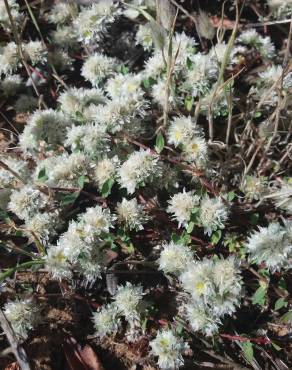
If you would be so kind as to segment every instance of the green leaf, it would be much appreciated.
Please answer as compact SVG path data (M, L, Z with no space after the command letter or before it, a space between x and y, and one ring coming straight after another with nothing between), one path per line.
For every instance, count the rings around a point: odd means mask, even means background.
M7 212L4 210L0 208L0 219L6 223L8 223L6 224L10 223L11 220Z
M78 183L81 189L82 188L83 188L85 183L88 183L89 181L89 179L85 176L83 175L78 178Z
M252 225L257 225L259 219L259 215L258 213L254 213L250 215L250 221Z
M254 117L257 118L261 117L262 115L262 113L258 111L259 112L255 112Z
M194 228L195 224L192 220L191 223L190 221L187 227L187 230L186 230L188 234L192 233L192 232Z
M79 191L71 193L68 194L66 193L59 193L59 196L62 207L63 206L67 205L72 204L75 202L79 195Z
M174 243L178 243L179 239L180 241L180 236L175 233L172 233L171 238L171 239Z
M113 181L115 180L111 178L107 180L103 185L101 190L102 194L102 197L106 198L110 193L113 185L115 181Z
M192 97L186 97L185 100L185 107L188 112L190 112L192 109L194 101L194 98Z
M230 202L233 201L236 195L234 191L230 191L227 195L228 202L229 200Z
M292 323L292 312L291 310L287 312L280 318L281 323L282 322L287 323Z
M271 342L272 345L276 351L281 351L282 349L282 348L272 341Z
M245 359L251 364L254 358L253 344L252 343L248 341L249 342L243 342L241 346L244 354Z
M279 310L284 307L287 307L288 303L284 298L280 298L275 302L275 306L274 308L275 310Z
M216 245L220 240L222 236L222 231L220 230L215 231L212 235L211 240L212 244L215 244Z
M156 141L155 148L158 153L161 153L164 147L165 143L163 135L161 133L158 133L157 137L156 135Z
M38 174L38 180L42 182L46 182L44 181L48 180L48 176L46 174L46 169L44 168L40 170Z
M192 62L188 57L186 61L187 67L190 71L191 70L193 66L193 63Z
M257 304L263 307L264 305L265 307L267 291L267 286L265 283L261 283L260 287L258 288L252 297L252 302L255 306Z

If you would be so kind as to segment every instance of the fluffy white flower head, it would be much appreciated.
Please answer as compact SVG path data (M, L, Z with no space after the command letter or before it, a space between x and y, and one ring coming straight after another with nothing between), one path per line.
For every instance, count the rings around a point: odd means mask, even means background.
M160 254L158 261L159 265L159 269L166 273L172 273L179 274L183 272L186 266L193 257L193 253L190 248L186 246L181 244L177 244L172 241L169 243L163 245L163 249Z
M157 333L156 338L151 341L150 345L152 349L151 351L153 355L158 357L158 364L161 369L170 370L174 370L184 365L184 361L182 356L182 352L187 349L188 349L188 345L180 339L170 330L162 330Z
M93 314L93 320L94 326L98 336L102 338L107 335L111 334L115 334L118 331L120 322L118 316L118 311L117 307L112 304L104 307L104 306L98 311Z
M138 204L136 198L129 200L125 198L123 198L121 203L117 204L116 212L117 210L118 221L123 224L128 228L131 230L143 230L143 225L147 220L148 219L146 213L145 215L144 209L142 205Z
M155 177L160 175L160 168L158 158L155 154L151 154L149 150L140 150L132 153L129 157L121 166L118 171L119 180L120 184L123 188L126 188L129 194L133 194L136 188L143 182L147 182Z
M4 309L4 313L6 317L10 323L12 327L14 332L19 340L25 340L28 336L29 331L33 329L37 325L40 320L40 316L38 307L30 300L26 299L24 300L19 300L11 301L5 304Z
M125 286L118 286L117 291L115 297L115 305L118 309L121 315L125 316L126 319L130 321L137 319L139 319L139 304L142 299L143 295L143 291L142 286L135 286L128 282L127 282Z
M213 231L215 231L218 229L223 229L228 218L228 208L223 202L221 198L211 198L206 195L201 201L200 206L200 210L199 217L202 225L206 234L211 235Z
M175 194L169 201L169 205L166 212L173 214L173 218L179 223L179 227L183 226L186 227L191 217L192 211L199 203L199 197L191 192L192 191L186 192L184 188L183 192Z

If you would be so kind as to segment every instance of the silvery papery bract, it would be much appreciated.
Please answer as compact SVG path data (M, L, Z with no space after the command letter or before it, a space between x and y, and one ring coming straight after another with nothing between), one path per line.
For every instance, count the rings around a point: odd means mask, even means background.
M147 222L148 218L144 210L144 207L137 202L136 198L129 200L123 198L121 203L118 203L116 209L118 222L124 225L131 230L143 230L143 224Z
M155 340L154 338L150 343L151 349L151 353L156 357L158 357L158 364L161 369L168 370L174 370L184 365L184 361L182 355L183 352L189 348L188 344L174 334L172 330L162 330L157 333Z
M27 339L29 331L33 329L40 321L40 314L39 309L32 301L28 299L22 300L17 300L6 303L3 310L6 317L10 323L15 334L20 341Z
M282 268L291 267L292 241L290 230L291 230L291 226L282 226L278 223L274 222L269 224L268 227L259 227L258 231L254 231L247 240L246 247L250 257L250 260L258 264L265 263L268 269L273 272L278 271Z
M39 212L47 206L49 205L49 198L44 194L37 189L30 185L26 185L18 190L13 190L10 197L10 201L8 205L9 210L16 214L20 219L27 220L32 217L38 212Z
M162 245L163 249L160 254L158 261L160 271L161 269L165 274L170 273L179 274L183 272L189 262L193 257L193 253L189 247L182 244L177 244L172 241Z
M211 235L213 231L220 229L225 229L225 224L228 218L228 207L224 203L221 198L217 197L218 198L211 198L207 195L202 198L200 205L199 219L203 227L206 234Z
M116 156L112 158L105 157L99 161L98 161L94 170L93 178L97 183L100 190L101 190L103 186L107 181L111 179L114 180L116 177L117 169L119 165L119 160L117 156Z
M118 308L119 314L124 316L128 321L139 320L140 315L139 310L139 305L142 299L143 295L143 290L142 286L138 285L137 286L130 284L132 283L127 282L125 286L118 286L117 291L114 297L115 301L115 306Z
M116 333L118 331L120 323L120 320L118 316L118 309L114 304L110 304L100 308L98 311L93 314L93 319L94 327L98 336L102 338L107 335L111 335Z
M66 128L71 124L62 113L55 111L51 109L41 110L37 111L31 115L22 133L19 138L20 147L25 153L34 154L40 151L41 146L55 147L59 145L62 145L65 138L66 132Z
M82 76L94 86L98 86L103 79L108 78L114 73L118 65L116 60L112 58L106 56L100 53L95 53L88 57L85 61L82 67L81 74Z
M142 150L133 152L125 162L121 166L118 170L119 184L120 182L121 187L126 188L129 194L133 194L136 188L143 183L148 183L156 177L159 177L161 174L159 160L157 155L153 154L148 150Z
M199 196L193 194L192 191L186 192L184 188L183 192L173 195L171 199L168 201L169 205L166 212L173 214L173 218L178 222L179 226L187 227L187 225L190 220L193 209L199 204Z

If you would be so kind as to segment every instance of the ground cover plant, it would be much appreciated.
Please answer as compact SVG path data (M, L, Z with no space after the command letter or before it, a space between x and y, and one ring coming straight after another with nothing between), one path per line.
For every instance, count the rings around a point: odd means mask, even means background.
M292 242L291 117L292 66L291 62L292 2L287 0L184 1L164 0L28 1L0 0L0 131L0 269L1 299L0 322L4 335L0 338L1 369L203 369L291 369L292 313L290 309Z

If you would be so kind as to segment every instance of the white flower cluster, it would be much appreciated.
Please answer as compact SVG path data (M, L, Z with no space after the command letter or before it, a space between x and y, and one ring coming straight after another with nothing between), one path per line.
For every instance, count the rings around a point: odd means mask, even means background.
M60 24L68 23L72 18L76 17L78 13L78 9L77 5L73 2L59 2L55 3L51 10L49 14L48 19L51 23Z
M241 185L241 189L245 194L246 199L251 200L259 200L264 197L264 196L267 191L267 179L262 176L258 176L260 177L253 175L255 176L246 176L243 181Z
M224 204L223 200L220 197L212 198L206 195L200 200L199 196L195 195L191 192L186 192L184 188L183 192L175 194L169 201L169 205L166 212L172 213L175 220L179 223L179 227L187 227L191 219L192 214L196 207L199 211L199 220L206 234L211 235L213 231L215 231L218 229L223 229L228 218L228 206Z
M89 156L96 157L108 151L109 150L108 145L109 137L106 131L104 126L92 123L79 126L74 125L68 129L66 141L65 139L64 144L65 147L70 147L73 152L80 151L88 155Z
M143 295L143 291L140 285L135 286L128 282L123 286L118 286L117 291L114 297L114 302L106 306L103 306L100 310L93 314L93 318L94 326L98 336L103 337L107 335L115 334L118 330L120 325L120 318L123 317L128 321L130 325L140 318L140 310L139 306L142 300Z
M109 24L114 22L115 18L119 15L119 10L115 4L113 0L101 0L97 2L88 7L84 7L81 11L78 16L74 21L74 25L80 41L82 41L86 43L90 43L92 41L98 41L101 36L106 30Z
M148 218L144 210L144 207L138 203L136 199L127 200L126 198L123 198L121 203L118 203L116 209L118 220L120 223L125 225L125 227L131 230L143 230L143 224L147 222Z
M185 351L189 348L188 344L174 334L173 331L168 329L169 330L162 330L158 332L155 339L150 342L151 352L153 355L158 357L158 364L161 369L168 370L174 370L184 365L184 361L182 355L184 351Z
M17 300L6 303L4 307L4 313L10 324L14 332L18 339L22 341L27 339L30 330L32 330L40 321L40 312L39 307L35 305L35 303L28 299L21 300Z
M28 180L29 176L29 172L27 163L25 161L9 156L0 156L0 160L5 164L13 171L22 179L25 181ZM19 179L16 177L9 171L1 167L0 170L0 187L3 188L13 188L17 187L18 184L19 186Z
M186 159L190 162L194 162L198 166L204 166L206 162L207 158L207 144L203 136L203 133L200 127L199 127L192 121L191 117L179 116L173 119L170 123L168 130L168 142L176 147L180 146Z
M101 190L103 186L108 180L112 180L113 181L116 179L117 169L119 165L119 160L117 156L115 156L112 158L104 157L97 163L94 171L93 178L97 183L100 190Z
M75 117L85 112L86 108L90 108L91 105L97 105L103 103L105 99L103 93L100 89L96 88L89 89L83 88L77 88L73 87L68 89L62 93L60 95L58 99L59 103L60 103L61 109L64 113L71 117Z
M98 86L100 82L106 78L109 78L115 71L117 67L117 62L115 59L111 58L99 53L94 53L93 55L89 56L87 60L84 62L81 73L84 78L88 81L94 86Z
M0 47L0 75L5 74L3 75L7 75L11 74L17 70L20 65L20 57L19 57L17 45L13 42L9 42L4 46Z
M20 7L16 0L8 0L7 2L14 22L18 25L19 25L23 18L23 14L20 11ZM0 3L0 23L4 29L6 31L12 32L11 25L10 20L6 9L5 2L2 0Z
M16 214L19 218L24 220L28 219L33 216L39 211L44 210L47 205L49 204L47 196L37 189L32 187L31 185L26 185L17 190L13 190L10 198L10 202L8 206L11 211Z
M289 214L290 215L292 215L292 183L288 181L283 181L279 188L276 190L272 189L274 190L265 198L270 198L274 201L275 206L283 210Z
M171 273L179 275L183 272L189 262L193 257L193 253L190 248L182 244L177 244L172 241L169 243L163 244L163 249L160 254L158 261L160 271L161 269L165 274Z
M142 45L143 49L147 51L150 51L153 47L154 43L153 41L153 37L151 28L150 23L145 23L147 24L143 24L139 25L136 35L136 44L138 44Z
M25 221L23 228L26 235L33 240L36 237L46 244L49 242L52 237L56 235L56 231L60 223L59 213L56 209L51 199L43 193L30 185L26 185L18 190L13 190L10 196L10 200L8 204L8 209L14 213L19 218Z
M291 222L287 221L283 227L277 222L270 223L267 227L259 227L258 231L254 231L247 240L246 247L251 261L259 264L264 263L272 272L291 267L292 255L292 227Z
M36 168L34 173L34 177L35 181L41 185L45 184L52 187L64 187L68 188L75 187L80 187L79 182L80 177L86 177L90 175L91 170L94 166L86 156L82 153L71 153L73 154L63 153L63 154L50 157L39 162ZM43 172L45 174L41 176Z
M217 259L212 260L205 258L201 261L191 261L180 276L182 287L189 295L188 301L184 307L184 313L185 317L193 331L200 331L206 335L211 335L218 330L218 326L225 315L231 315L240 303L241 297L241 279L237 262L232 256L226 259Z
M211 198L207 195L202 198L200 205L199 219L203 227L206 234L211 235L213 231L220 229L225 229L225 224L228 218L228 214L229 212L228 207L221 198L217 197L215 198Z
M37 111L31 115L22 133L19 138L20 148L26 153L31 154L35 154L43 149L48 148L48 149L57 147L58 145L62 145L65 138L66 133L66 129L70 124L66 117L60 112L50 109Z
M40 41L31 41L29 42L22 45L22 46L25 58L34 66L38 64L42 64L46 63L47 59L47 51L46 49Z
M243 31L238 38L238 42L253 48L260 53L261 56L265 58L271 58L274 56L275 52L275 47L271 41L270 37L268 36L264 37L259 34L255 29L248 29L250 30Z
M75 270L85 277L86 281L92 282L99 277L105 261L105 255L103 238L100 236L104 233L108 233L113 224L115 217L111 215L109 209L104 209L98 205L97 207L87 208L85 213L80 215L77 221L70 221L68 231L61 235L56 245L50 247L48 253L46 260L46 267L53 277L59 279L66 278L71 275L70 268Z
M23 82L22 77L18 74L14 74L16 75L9 75L4 78L0 83L1 88L5 96L8 97L16 95L21 89L23 86Z
M169 205L166 212L173 213L174 218L178 223L180 228L182 226L187 227L188 223L190 220L192 212L197 205L198 207L200 199L199 196L195 195L191 192L186 192L184 188L183 192L175 194L169 201Z
M121 166L118 170L118 180L122 188L126 188L129 194L133 194L136 188L147 182L148 183L161 175L161 167L157 155L153 154L148 150L142 150L138 151L134 151L129 157Z
M290 0L268 0L268 4L275 18L280 19L288 19L291 17L292 11L292 1Z

